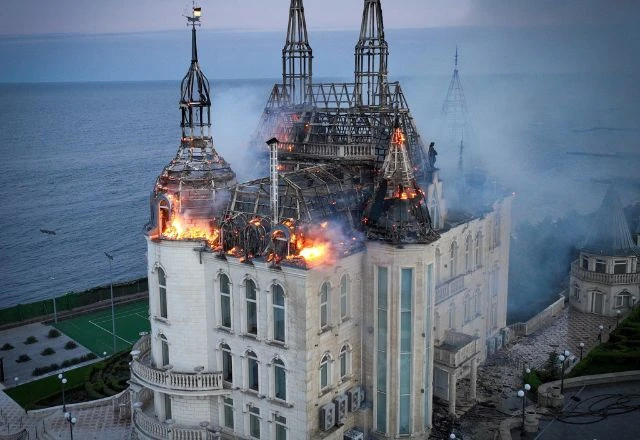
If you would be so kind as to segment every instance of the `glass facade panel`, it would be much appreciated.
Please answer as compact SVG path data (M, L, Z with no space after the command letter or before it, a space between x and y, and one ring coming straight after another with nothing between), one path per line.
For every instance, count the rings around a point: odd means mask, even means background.
M412 360L412 317L413 283L413 269L404 267L401 271L401 289L400 322L401 333L400 340L400 374L399 381L400 385L399 394L399 434L410 434L410 428L411 419L410 406L411 394Z
M388 285L388 269L385 267L377 267L377 351L376 374L377 379L376 388L376 431L386 433L387 429L387 401L386 397L387 391L387 341Z

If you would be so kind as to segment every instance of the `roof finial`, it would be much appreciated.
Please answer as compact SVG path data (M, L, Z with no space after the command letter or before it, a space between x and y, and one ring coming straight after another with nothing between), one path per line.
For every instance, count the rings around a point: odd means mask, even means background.
M458 60L458 47L456 44L455 59L455 67L457 70Z
M192 62L197 62L198 58L197 55L197 51L196 34L195 27L200 26L201 8L202 7L196 6L195 0L193 0L192 5L192 16L186 16L187 20L187 25L192 25Z

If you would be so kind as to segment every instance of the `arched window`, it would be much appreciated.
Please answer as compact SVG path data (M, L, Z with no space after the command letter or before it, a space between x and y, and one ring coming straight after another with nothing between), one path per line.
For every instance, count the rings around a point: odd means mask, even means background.
M245 290L246 312L246 333L253 335L257 335L257 306L256 285L252 280L248 279L245 282Z
M221 326L230 329L232 324L231 317L231 297L230 284L228 276L222 273L219 278L220 297L221 307Z
M624 290L615 296L615 307L618 308L626 308L630 307L631 301L631 296L629 292L625 290Z
M320 292L320 328L325 329L328 327L330 319L330 307L329 288L329 284L326 282L322 284Z
M169 351L169 346L168 341L165 335L164 334L160 334L161 348L161 366L166 366L170 364Z
M274 398L281 400L286 401L286 375L285 366L283 361L279 359L274 359L272 363L273 367L274 393Z
M473 316L472 299L471 295L467 294L464 299L464 321L467 322L471 321Z
M481 267L482 265L482 255L483 239L482 234L483 233L479 232L476 234L475 245L475 263L476 267Z
M331 371L330 373L331 365L331 360L330 355L327 353L323 355L320 364L320 390L324 390L331 385Z
M272 284L272 296L273 340L285 343L285 302L284 290L281 285L276 284Z
M457 261L458 246L456 241L453 241L450 248L450 271L449 275L451 279L457 275Z
M340 288L340 314L341 320L347 319L349 312L349 301L350 281L347 275L343 275L341 279Z
M340 370L340 378L343 379L348 376L351 372L351 348L346 344L341 347L339 358Z
M471 234L468 234L465 240L465 271L469 273L472 269L472 239Z
M233 380L233 365L231 351L230 346L224 343L221 345L222 359L222 363L223 381L231 383Z
M157 272L159 293L159 307L160 315L163 319L168 317L167 303L166 280L166 276L164 270L161 268L157 268Z
M248 382L247 384L249 389L258 392L259 390L258 360L256 354L252 351L248 351L246 355L247 357L247 376Z

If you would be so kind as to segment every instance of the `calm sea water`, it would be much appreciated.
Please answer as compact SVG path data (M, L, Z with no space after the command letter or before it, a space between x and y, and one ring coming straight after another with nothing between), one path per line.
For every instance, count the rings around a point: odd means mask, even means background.
M26 84L0 85L0 181L2 208L0 219L0 307L33 301L116 281L135 279L146 274L145 244L142 229L148 218L148 197L159 172L175 153L179 141L178 82L113 83ZM564 214L572 209L588 211L598 205L606 187L599 182L613 178L620 184L626 202L638 200L640 191L638 183L640 119L638 113L640 93L630 75L509 75L462 76L476 138L467 147L474 162L488 171L491 179L518 192L514 215L520 220ZM240 178L246 178L251 159L244 154L273 80L239 80L214 83L214 138L220 153L232 163ZM423 137L431 140L438 131L439 113L449 80L448 76L402 78L404 89ZM446 179L457 163L457 151L439 150L438 161ZM113 254L112 274L104 251ZM55 230L57 235L41 234L40 229Z

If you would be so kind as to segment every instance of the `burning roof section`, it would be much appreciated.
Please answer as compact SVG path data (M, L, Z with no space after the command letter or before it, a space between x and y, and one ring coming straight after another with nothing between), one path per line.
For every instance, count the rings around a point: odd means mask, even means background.
M624 212L620 198L614 188L610 187L607 192L600 207L594 214L590 230L582 248L583 251L609 256L623 256L636 255L640 256L640 248L634 242Z
M192 55L189 70L182 81L180 102L182 137L176 156L163 170L156 182L151 199L151 220L148 228L150 235L167 239L205 239L214 243L218 236L217 222L228 201L229 188L236 184L235 175L230 166L215 150L211 133L211 106L209 82L201 70L198 61L196 31L200 17L200 8L194 7L192 16L187 18L192 30Z

